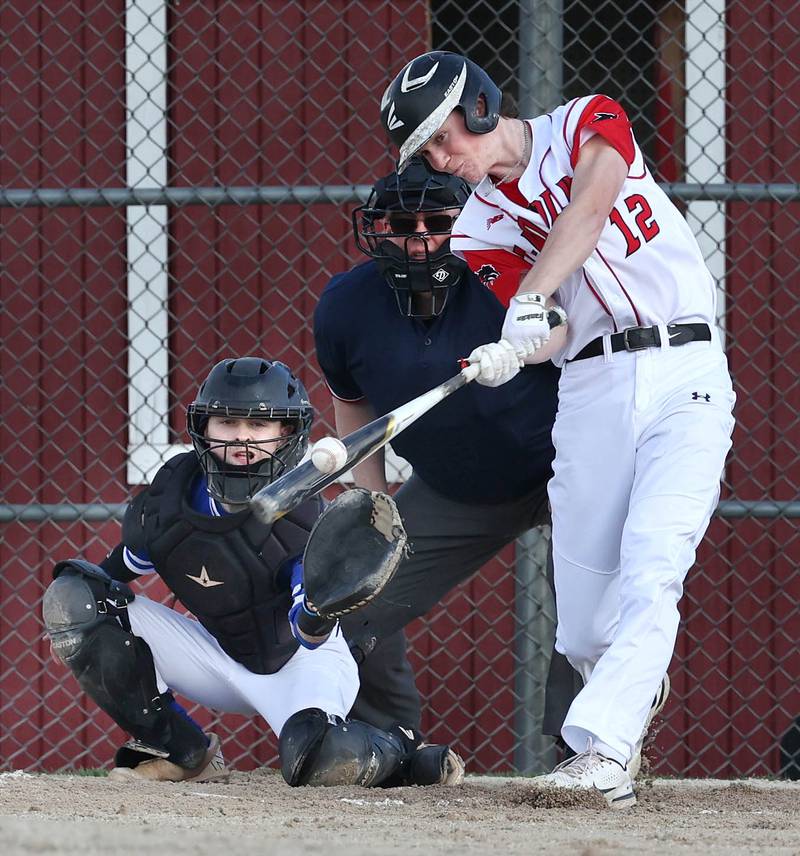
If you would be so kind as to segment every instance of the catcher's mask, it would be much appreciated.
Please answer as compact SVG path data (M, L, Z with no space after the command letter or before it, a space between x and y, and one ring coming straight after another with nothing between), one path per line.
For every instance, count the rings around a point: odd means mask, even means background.
M281 362L252 357L223 360L214 366L187 410L188 431L206 477L209 494L221 502L232 505L244 505L259 490L296 465L306 452L314 412L302 382ZM207 426L211 416L264 420L277 420L291 427L291 431L274 440L262 441L222 440L207 436ZM227 462L228 453L244 448L249 458L251 453L267 453L263 459L241 465Z
M391 140L399 149L398 171L403 172L413 156L421 149L444 123L453 110L459 109L464 117L466 127L471 133L480 134L492 131L498 125L502 96L501 91L482 68L464 56L446 51L433 51L418 56L404 67L386 89L381 100L381 121ZM482 100L485 109L479 109Z
M449 243L453 222L470 196L470 186L462 179L446 173L431 171L422 158L413 158L407 170L400 175L395 172L379 180L374 186L367 203L354 210L352 216L354 236L360 250L376 260L382 275L394 292L400 312L405 316L428 318L440 315L445 308L451 289L458 285L466 269L466 263L451 253ZM449 236L437 249L431 251L428 238L441 235Z

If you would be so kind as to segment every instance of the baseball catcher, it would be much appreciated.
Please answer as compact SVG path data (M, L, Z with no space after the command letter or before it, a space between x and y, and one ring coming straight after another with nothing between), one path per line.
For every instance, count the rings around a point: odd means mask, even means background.
M406 535L394 502L385 494L363 490L348 491L325 509L319 497L308 501L267 528L252 516L248 503L254 493L299 463L307 447L313 412L302 384L285 364L252 357L223 360L214 367L188 409L187 420L194 451L171 458L126 509L120 544L98 565L79 557L58 562L44 599L43 616L55 656L69 667L84 692L132 737L117 753L111 778L127 780L204 781L228 776L218 737L203 730L175 699L173 692L218 711L261 715L279 738L280 768L289 786L355 784L366 786L457 784L463 777L463 762L447 745L424 746L397 727L385 731L347 717L358 690L358 672L337 620L374 599L390 579L405 550ZM195 619L134 592L129 584L137 577L158 574Z

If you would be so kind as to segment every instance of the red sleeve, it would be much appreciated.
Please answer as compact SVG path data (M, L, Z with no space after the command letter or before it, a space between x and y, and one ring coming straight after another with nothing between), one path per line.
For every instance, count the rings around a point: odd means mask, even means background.
M623 108L615 101L604 95L596 95L588 104L579 118L573 137L570 161L574 170L579 156L582 130L588 129L600 135L620 153L630 168L635 156L633 137L630 122Z
M502 304L507 307L512 296L517 292L522 278L532 266L512 253L504 250L462 250L461 253L469 266L483 285L491 290Z

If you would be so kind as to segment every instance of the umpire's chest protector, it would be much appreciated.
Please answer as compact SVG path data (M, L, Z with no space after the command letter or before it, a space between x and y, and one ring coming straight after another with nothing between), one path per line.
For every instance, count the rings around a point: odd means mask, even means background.
M227 654L256 674L276 673L297 650L298 644L292 637L287 616L291 603L288 580L278 586L277 573L287 560L302 553L321 507L317 498L305 503L267 529L248 511L221 517L213 517L193 511L188 501L191 485L199 470L196 455L190 453L172 458L159 471L150 488L138 497L132 507L137 513L127 514L123 526L123 540L131 547L144 546L159 575L182 602L218 641Z

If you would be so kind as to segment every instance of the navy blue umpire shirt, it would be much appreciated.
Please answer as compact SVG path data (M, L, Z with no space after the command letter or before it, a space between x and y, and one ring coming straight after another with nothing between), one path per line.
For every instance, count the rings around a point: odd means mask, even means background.
M506 310L472 272L466 272L461 282L450 291L444 312L430 323L401 316L394 294L372 259L332 279L324 289L315 311L314 326L317 357L330 389L337 398L354 403L366 399L379 417L453 376L458 370L457 359L468 356L476 346L498 340ZM552 475L553 448L550 434L556 413L559 370L549 362L524 368L517 377L497 389L472 383L452 394L391 441L393 449L410 463L416 475L435 491L452 500L469 504L494 504L519 499L537 489Z

